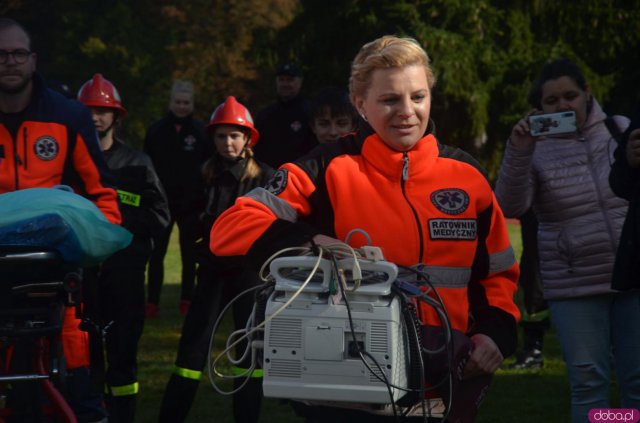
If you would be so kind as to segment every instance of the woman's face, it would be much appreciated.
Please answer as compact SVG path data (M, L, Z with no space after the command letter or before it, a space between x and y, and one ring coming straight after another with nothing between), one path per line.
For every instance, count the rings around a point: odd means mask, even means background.
M185 117L189 115L193 112L194 107L193 100L193 95L187 92L175 92L171 99L169 108L173 112L176 117L181 118Z
M355 96L355 103L359 113L365 118L380 137L390 148L399 151L406 151L410 149L423 137L429 120L431 101L431 94L425 70L422 65L412 65L403 67L377 69L372 73L370 86L364 96Z
M233 160L243 156L245 146L246 146L249 139L239 128L233 125L218 125L213 132L213 139L216 150L223 158Z
M543 112L548 113L552 113L568 111L574 111L576 115L576 121L578 128L582 127L586 121L587 117L587 106L591 95L589 87L585 90L581 89L571 77L565 76L555 79L546 81L542 86L542 91L541 104Z
M114 109L103 107L90 107L91 115L96 129L101 136L102 137L108 130L112 128L115 122L116 118Z

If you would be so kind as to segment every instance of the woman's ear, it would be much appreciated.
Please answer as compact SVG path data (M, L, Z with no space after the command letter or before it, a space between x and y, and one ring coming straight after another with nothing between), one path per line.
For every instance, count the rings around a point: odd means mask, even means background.
M364 118L365 115L364 110L364 98L363 98L359 96L353 96L352 101L356 109L358 114Z
M245 144L244 142L243 150L247 148L249 146L251 138L251 135L245 133L244 136Z

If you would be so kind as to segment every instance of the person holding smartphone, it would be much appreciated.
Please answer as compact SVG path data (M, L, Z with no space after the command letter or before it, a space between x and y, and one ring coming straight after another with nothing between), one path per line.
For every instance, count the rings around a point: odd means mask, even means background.
M609 407L611 356L613 352L622 408L640 408L640 291L621 293L611 289L613 267L618 243L628 203L614 194L609 185L608 178L616 142L606 123L607 117L594 97L579 67L568 59L558 59L544 66L533 86L529 99L535 109L529 114L575 112L576 131L561 134L534 136L530 133L528 114L516 123L509 138L495 190L499 203L507 217L518 217L532 206L539 223L538 244L544 296L548 303L566 364L571 387L572 422L586 422L591 409ZM626 117L616 116L613 124L622 132L630 123Z

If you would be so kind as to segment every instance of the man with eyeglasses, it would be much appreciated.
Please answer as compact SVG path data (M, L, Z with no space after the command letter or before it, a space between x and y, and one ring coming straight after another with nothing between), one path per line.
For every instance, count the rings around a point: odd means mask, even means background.
M12 56L17 64L22 64L26 62L33 53L30 51L22 49L11 51L0 51L0 63L5 64L8 60Z
M107 167L99 145L97 133L88 109L76 101L72 101L45 86L43 79L36 71L36 53L31 51L31 39L26 30L17 22L8 18L0 18L0 194L27 188L45 188L60 185L70 185L75 192L93 201L111 223L120 224L121 220L116 191L105 183ZM92 388L89 379L89 357L87 333L79 330L74 310L70 307L66 312L63 330L62 342L68 371L74 376L68 379L69 404L81 422L107 421L100 392Z
M48 187L63 183L71 184L77 192L90 198L112 223L120 223L121 218L117 203L115 190L104 184L104 175L107 168L100 150L96 131L88 110L76 102L72 102L45 87L43 80L36 72L36 54L30 50L30 37L20 24L8 18L0 18L0 193L34 187Z

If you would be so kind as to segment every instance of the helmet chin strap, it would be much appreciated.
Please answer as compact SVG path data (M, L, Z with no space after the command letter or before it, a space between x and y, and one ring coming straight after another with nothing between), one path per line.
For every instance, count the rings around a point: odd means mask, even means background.
M115 131L115 126L118 121L118 117L115 117L112 122L107 129L100 131L98 131L99 138L102 139L109 135L110 131L111 132L113 136L114 129Z
M115 119L112 123L106 130L98 131L100 138L103 138L109 134L109 132L113 130L114 129Z

